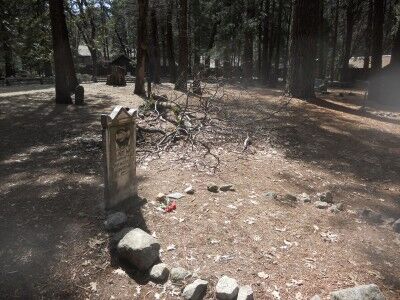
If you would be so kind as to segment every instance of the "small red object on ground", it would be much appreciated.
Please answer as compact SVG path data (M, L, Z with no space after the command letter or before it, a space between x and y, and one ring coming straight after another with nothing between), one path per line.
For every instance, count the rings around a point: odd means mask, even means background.
M176 209L176 201L172 201L165 209L164 211L167 212L171 212Z

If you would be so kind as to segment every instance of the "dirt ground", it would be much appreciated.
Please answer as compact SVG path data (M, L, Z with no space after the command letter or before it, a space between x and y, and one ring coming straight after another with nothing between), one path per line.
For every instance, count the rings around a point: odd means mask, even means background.
M376 283L388 299L400 299L400 236L391 229L391 221L400 218L400 114L397 110L366 103L362 91L333 90L311 103L293 99L276 115L264 118L282 105L280 90L252 87L239 99L226 99L220 103L218 118L227 125L234 124L243 130L232 133L232 139L217 136L209 142L212 150L221 160L216 172L203 168L199 157L185 155L181 145L168 152L146 157L139 153L138 176L140 198L130 213L130 225L140 227L155 235L162 245L161 259L171 267L182 265L198 277L210 281L207 298L212 299L215 284L223 274L236 278L241 285L252 284L256 299L308 299L317 293L326 300L331 291L360 284ZM100 114L110 112L115 105L138 107L143 101L132 94L133 87L108 87L103 83L85 84L86 106L55 106L54 89L51 85L0 88L0 243L0 299L177 299L182 287L169 284L158 285L130 270L120 268L112 258L108 247L113 237L103 230L103 177ZM307 193L312 196L327 190L333 191L335 201L344 203L345 210L336 214L318 209L311 203L288 204L267 198L264 194L271 191L282 195ZM188 184L197 191L178 200L176 211L165 214L159 210L156 195L161 192L182 192ZM384 216L382 223L369 222L361 218L358 210L369 208ZM205 189L210 182L234 185L236 191L213 194ZM253 143L249 150L242 152L242 143L249 132Z

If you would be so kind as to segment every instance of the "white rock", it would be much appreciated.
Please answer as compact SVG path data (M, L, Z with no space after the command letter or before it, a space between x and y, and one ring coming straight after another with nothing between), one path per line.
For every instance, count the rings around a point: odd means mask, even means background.
M234 279L224 275L219 280L216 286L216 298L220 300L232 300L236 298L238 294L239 288L237 281Z
M191 273L185 269L181 267L176 267L178 268L172 268L170 274L170 278L172 282L179 282L185 279L191 275Z
M345 289L333 292L330 294L331 300L385 300L384 296L379 289L375 284L371 284L367 285L363 285Z
M192 283L190 284L185 287L182 293L182 297L187 300L199 300L203 299L206 294L207 290L208 282L204 280L198 279L197 279Z
M254 300L253 291L250 285L247 285L245 286L240 287L238 294L237 300Z
M305 202L303 203L307 203L311 202L311 198L310 197L307 193L303 193L297 196L298 201Z
M164 263L159 263L161 264L157 264L152 267L149 274L150 275L150 279L156 282L161 282L165 281L168 277L169 273L169 270L166 264Z
M330 204L326 202L321 201L317 201L314 203L315 207L316 207L320 209L325 209L331 206L330 205Z
M130 263L137 268L142 271L146 271L159 259L159 255L160 245L156 239L152 236L144 231L138 228L136 228L128 232L121 240L118 244L117 248L120 258L126 259Z
M194 194L195 190L194 189L192 186L187 187L184 191L186 193L191 195Z
M168 198L177 199L179 199L185 196L183 194L178 192L173 192L175 193L171 193L166 196Z

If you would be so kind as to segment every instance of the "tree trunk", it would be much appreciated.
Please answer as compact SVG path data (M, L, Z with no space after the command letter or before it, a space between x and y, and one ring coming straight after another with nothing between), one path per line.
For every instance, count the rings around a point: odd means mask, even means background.
M69 40L64 10L64 0L50 0L49 3L50 13L52 32L53 52L55 72L56 82L56 103L63 104L72 104L71 94L75 89L78 84L75 72Z
M246 22L247 26L245 28L244 33L244 37L243 60L243 74L245 83L249 83L252 79L253 73L253 42L254 36L253 31L250 25L255 15L254 0L247 0L246 17Z
M13 63L13 53L10 45L8 40L5 40L3 43L4 58L5 64L5 77L15 76L15 71Z
M324 1L321 1L320 10L320 20L319 33L318 62L318 76L319 78L324 80L325 78L326 65L325 48L325 32L324 11Z
M282 24L282 18L283 4L283 0L279 0L278 15L277 25L276 38L276 48L275 52L274 71L273 82L274 84L278 82L279 78L279 73L280 53L281 40Z
M268 59L269 57L269 16L270 18L269 11L269 7L270 3L269 0L266 0L265 7L263 23L263 42L262 63L261 78L264 83L268 83L269 73L268 67L269 63Z
M369 0L369 7L368 11L367 24L365 32L365 47L364 62L363 66L364 70L368 70L370 65L371 47L371 39L372 27L373 7L373 0Z
M166 41L165 34L166 36L166 31L165 24L164 24L160 27L161 33L160 31L161 37L161 44L162 62L162 67L164 73L167 67L167 56Z
M139 10L139 15L137 27L138 28L137 39L137 55L136 76L134 93L138 95L145 96L146 94L145 87L146 65L147 40L147 22L148 4L148 0L138 0Z
M285 53L283 61L283 81L286 85L287 79L288 61L289 54L290 36L290 30L291 18L292 16L290 12L288 15L288 20L287 24L289 24L288 33L286 36L286 44ZM289 10L291 13L291 2L289 6L290 10Z
M172 82L176 82L176 69L175 54L174 50L173 33L172 23L173 5L173 0L169 0L167 11L166 34L167 43L168 59L169 68L170 80Z
M175 89L183 92L187 91L188 67L189 63L188 58L188 32L187 34L188 26L187 18L188 16L188 9L187 0L179 0L179 25L180 23L179 30L179 61L178 68L179 66L178 77L175 85Z
M315 97L314 88L314 83L315 61L317 49L318 26L319 18L319 0L312 1L306 0L295 0L293 4L289 56L289 64L287 86L287 90L293 97L302 98L311 98Z
M272 6L269 20L270 24L270 34L268 58L268 63L267 67L268 73L268 81L273 81L272 67L273 57L275 45L276 39L275 41L276 34L276 30L275 26L276 26L275 22L274 15L276 4L275 0L272 0Z
M215 37L217 33L218 25L219 22L215 22L213 25L207 49L207 54L205 60L205 66L206 68L210 68L210 61L211 63L210 57L210 53L213 47L214 47Z
M341 70L341 81L346 82L350 79L348 77L349 73L348 71L349 67L349 60L351 56L351 51L352 43L354 28L354 5L353 1L355 0L350 0L346 10L346 32L344 36L344 49L342 57Z
M98 66L98 54L97 49L88 48L91 54L92 64L92 80L93 82L97 82Z
M330 64L330 78L331 82L335 80L335 63L337 52L337 42L338 32L339 12L339 0L336 0L335 11L334 23L334 27L332 39L332 50Z
M383 42L383 34L384 12L384 0L374 0L374 8L373 27L372 44L372 48L371 67L373 72L379 71L382 67Z
M400 66L400 24L398 24L398 27L397 32L395 37L391 54L391 60L390 64L392 65L396 65Z
M153 78L154 83L160 84L161 83L160 74L161 67L160 60L160 51L158 33L158 25L156 11L154 7L153 6L151 13L151 42L152 40L151 46L152 46L150 50L151 54L152 63L153 69Z

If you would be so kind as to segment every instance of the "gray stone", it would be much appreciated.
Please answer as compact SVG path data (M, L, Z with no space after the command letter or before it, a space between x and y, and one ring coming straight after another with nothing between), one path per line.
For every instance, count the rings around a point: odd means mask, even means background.
M156 200L159 202L164 202L166 199L166 195L164 193L160 193L156 196Z
M337 208L339 211L343 211L344 209L345 208L343 203L342 202L338 202L340 203L335 204Z
M320 296L319 295L315 295L309 300L321 300Z
M110 248L112 249L116 249L119 242L128 232L134 229L133 227L128 227L124 228L114 234L113 235L110 240Z
M195 191L193 187L191 186L187 187L184 191L186 193L191 195L195 193Z
M394 231L398 233L400 233L400 219L398 219L395 223L394 221L393 227Z
M122 238L117 247L118 253L121 258L125 259L138 269L142 271L146 271L159 259L159 255L160 245L156 239L152 236L144 231L138 228L137 228L130 231Z
M219 280L216 286L216 298L220 300L231 300L236 298L238 294L239 288L237 281L234 279L224 275Z
M339 213L340 211L337 206L338 205L333 204L335 205L332 205L331 208L330 206L328 210L332 213Z
M220 191L225 192L231 191L235 191L235 189L234 189L232 184L224 184L226 185L222 185L219 189Z
M164 263L161 263L154 265L151 269L149 273L150 277L150 279L154 281L155 282L163 282L167 279L169 274L169 270L166 264Z
M178 192L173 192L175 193L171 193L166 196L168 198L177 199L179 199L185 196L183 194Z
M331 206L330 205L330 204L326 202L321 201L317 201L314 203L315 207L316 207L320 209L325 209Z
M130 109L129 111L121 106L116 106L110 115L105 114L101 115L101 119L103 140L103 154L105 165L104 167L105 173L104 177L105 183L104 197L105 201L105 209L111 209L121 205L128 199L137 196L136 163L136 127L135 120L136 110Z
M277 193L273 192L266 192L265 195L265 197L271 200L273 200L277 199L277 195L278 197Z
M324 202L326 202L332 204L334 203L333 199L333 195L331 191L324 191L326 192L318 193L317 192L317 197L319 201Z
M250 285L247 285L245 286L240 287L238 294L237 300L254 300L253 291Z
M291 202L296 202L297 200L297 199L294 195L290 194L285 194L283 198L284 201Z
M207 290L208 282L204 280L198 279L197 279L192 283L190 284L185 287L182 293L182 297L187 300L200 300L204 298L206 294Z
M110 214L107 218L104 223L105 229L109 231L116 231L120 229L125 225L127 221L127 217L125 213L123 212L115 212L117 213Z
M301 202L307 203L311 202L311 200L310 196L306 193L303 193L297 196L297 200Z
M384 296L379 289L375 284L372 284L368 285L363 285L345 289L333 292L330 294L331 300L385 300Z
M219 189L219 188L216 184L212 183L208 185L207 188L207 189L209 192L218 193Z
M182 281L190 276L191 274L189 271L181 267L176 267L178 268L172 268L170 274L170 278L172 282L178 282Z

